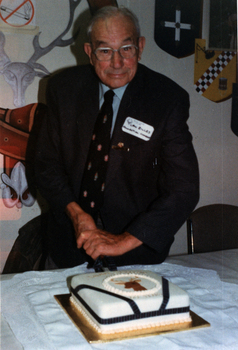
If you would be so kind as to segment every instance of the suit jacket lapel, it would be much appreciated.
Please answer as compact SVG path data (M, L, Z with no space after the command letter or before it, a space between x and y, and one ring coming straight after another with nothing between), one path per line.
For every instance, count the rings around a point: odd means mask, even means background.
M80 160L81 161L81 165L84 169L84 164L85 164L90 144L94 126L98 114L99 108L99 84L97 79L93 77L89 82L86 88L83 93L83 96L80 96L78 107L77 116L77 120L79 139L79 144L80 152L82 156Z

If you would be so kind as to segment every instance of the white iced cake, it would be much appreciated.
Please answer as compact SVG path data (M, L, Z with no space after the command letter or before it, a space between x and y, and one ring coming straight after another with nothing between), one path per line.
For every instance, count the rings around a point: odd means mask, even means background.
M99 333L106 334L129 331L160 326L178 324L191 322L189 307L189 297L186 292L181 289L164 278L150 271L137 270L133 271L129 270L127 271L122 271L82 274L73 277L71 281L71 295L70 299L73 305L90 323Z

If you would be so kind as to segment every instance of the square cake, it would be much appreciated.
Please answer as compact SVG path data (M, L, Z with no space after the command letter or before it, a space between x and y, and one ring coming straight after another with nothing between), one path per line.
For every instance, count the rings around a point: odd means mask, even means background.
M105 334L137 330L170 325L191 324L189 297L187 293L164 278L150 271L137 270L133 271L129 270L127 271L121 271L93 273L83 274L74 276L71 281L71 295L70 300L74 308L85 317L90 324L98 333Z

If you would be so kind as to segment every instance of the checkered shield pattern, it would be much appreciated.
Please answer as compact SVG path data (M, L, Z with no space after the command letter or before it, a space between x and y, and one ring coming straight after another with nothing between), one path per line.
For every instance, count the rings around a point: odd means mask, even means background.
M206 71L199 79L195 84L195 88L196 90L199 94L203 94L206 90L218 76L222 71L228 64L235 55L237 53L228 51L223 51L216 59Z

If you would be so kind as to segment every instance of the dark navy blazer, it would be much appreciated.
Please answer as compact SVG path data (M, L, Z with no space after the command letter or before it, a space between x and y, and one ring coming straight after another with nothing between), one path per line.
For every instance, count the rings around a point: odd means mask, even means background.
M135 77L129 84L122 99L112 137L105 191L104 205L101 211L101 216L105 229L111 233L118 234L127 231L145 243L140 247L116 259L119 265L141 263L161 263L167 255L176 233L197 204L199 195L199 177L197 160L192 143L192 138L187 125L189 114L189 97L186 91L166 77L139 64ZM73 266L81 263L80 252L76 247L72 224L65 213L65 206L72 201L78 201L80 186L95 120L99 109L99 82L91 65L69 68L50 79L47 92L48 116L44 121L40 134L36 159L36 177L39 189L50 205L51 217L49 225L49 247L53 259L59 267ZM128 116L154 127L154 131L150 139L146 141L121 129ZM129 151L122 150L112 147L121 142Z

